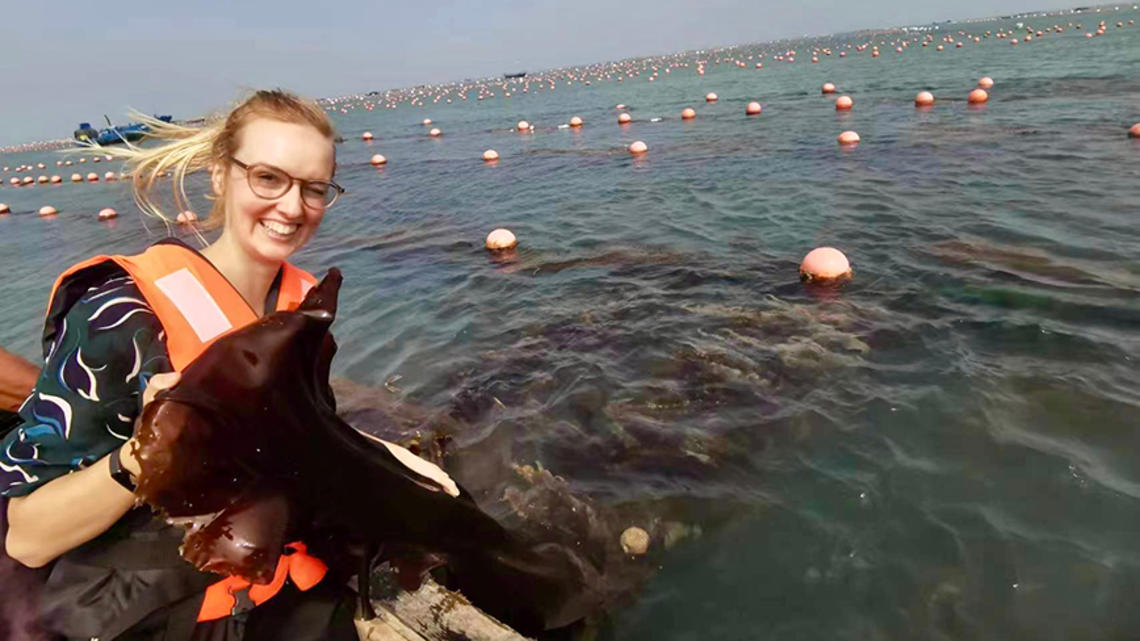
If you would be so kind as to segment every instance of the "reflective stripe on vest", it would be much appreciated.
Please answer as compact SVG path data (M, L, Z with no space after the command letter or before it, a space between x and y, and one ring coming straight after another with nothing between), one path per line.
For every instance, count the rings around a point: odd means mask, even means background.
M51 302L63 283L83 270L113 261L129 274L164 329L168 353L175 371L182 371L219 337L234 329L239 329L257 320L259 316L216 268L198 253L183 245L166 243L153 245L141 254L130 256L98 256L71 267L58 278L52 290ZM288 575L301 590L307 590L324 577L328 567L321 561L307 554L304 543L296 542L285 547L291 552L280 556L274 580L266 586L253 585L239 577L228 577L208 587L199 616L200 621L228 616L234 610L234 591L248 588L250 597L257 605L277 594ZM295 310L316 282L315 276L284 262L275 311Z

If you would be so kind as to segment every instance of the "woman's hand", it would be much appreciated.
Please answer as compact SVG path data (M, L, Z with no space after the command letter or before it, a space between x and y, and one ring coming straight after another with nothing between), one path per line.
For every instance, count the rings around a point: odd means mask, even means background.
M388 442L361 430L357 430L357 432L373 441L384 445L393 456L401 463L418 474L434 481L444 489L451 496L458 497L460 492L454 480L438 466L421 458L402 446Z
M438 466L417 456L407 449L399 445L381 440L379 441L404 465L418 474L431 479L441 486L449 494L454 497L459 497L459 490L453 479Z
M139 416L145 411L146 406L150 404L158 393L174 386L180 381L180 373L176 372L154 374L148 381L142 397L142 407ZM119 454L123 468L136 477L140 474L141 468L133 453L136 442L134 436L120 447Z

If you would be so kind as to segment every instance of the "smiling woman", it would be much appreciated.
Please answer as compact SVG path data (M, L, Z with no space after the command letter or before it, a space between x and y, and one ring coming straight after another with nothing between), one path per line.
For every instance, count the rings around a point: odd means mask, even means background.
M303 591L292 584L266 597L241 598L220 610L208 595L227 591L227 580L196 570L178 557L180 531L135 502L136 477L140 469L132 427L158 391L178 385L180 373L217 338L274 311L294 310L317 279L286 261L316 233L327 209L345 191L335 183L335 133L325 113L312 103L283 91L258 91L210 128L195 129L149 119L153 136L166 144L104 150L127 161L136 200L144 212L172 224L176 218L158 207L152 193L163 177L172 173L177 211L188 209L184 180L193 172L208 170L214 206L202 227L222 230L217 240L200 251L168 238L133 256L97 256L65 270L53 287L43 339L44 367L19 414L19 420L0 443L0 495L8 499L6 553L28 567L52 566L43 597L44 623L66 638L195 639L355 639L350 595L343 586L358 564L341 558L313 559L321 569ZM426 475L449 482L443 471L423 460Z

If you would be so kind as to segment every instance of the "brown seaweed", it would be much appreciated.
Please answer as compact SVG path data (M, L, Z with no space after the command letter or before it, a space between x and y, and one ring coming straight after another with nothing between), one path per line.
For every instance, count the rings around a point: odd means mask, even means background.
M333 268L296 311L275 313L218 340L185 370L178 385L160 394L145 410L138 435L140 465L138 495L172 521L188 527L181 554L199 569L243 576L255 582L268 583L284 543L304 539L319 557L323 547L390 545L436 553L446 560L449 580L474 603L527 633L571 624L596 608L601 579L596 571L565 545L522 541L480 510L465 490L455 499L433 481L406 468L385 448L338 418L328 376L336 346L328 330L334 318L341 275Z

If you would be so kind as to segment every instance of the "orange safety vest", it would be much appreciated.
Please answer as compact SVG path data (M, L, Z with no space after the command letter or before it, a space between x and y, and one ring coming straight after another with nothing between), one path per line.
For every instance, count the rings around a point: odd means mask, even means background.
M100 255L69 268L57 280L52 290L48 319L56 308L56 294L73 277L80 272L112 261L129 274L165 330L167 347L172 366L180 372L222 335L252 323L260 317L226 278L202 255L182 243L169 241L156 244L135 256ZM327 571L327 565L319 559L307 554L305 543L295 542L286 546L286 551L279 559L274 578L269 584L256 585L241 577L231 576L207 587L197 621L210 621L232 615L239 606L235 593L246 589L250 600L257 606L278 594L288 576L300 590L307 590L319 583ZM294 310L318 279L289 263L283 263L275 311Z

